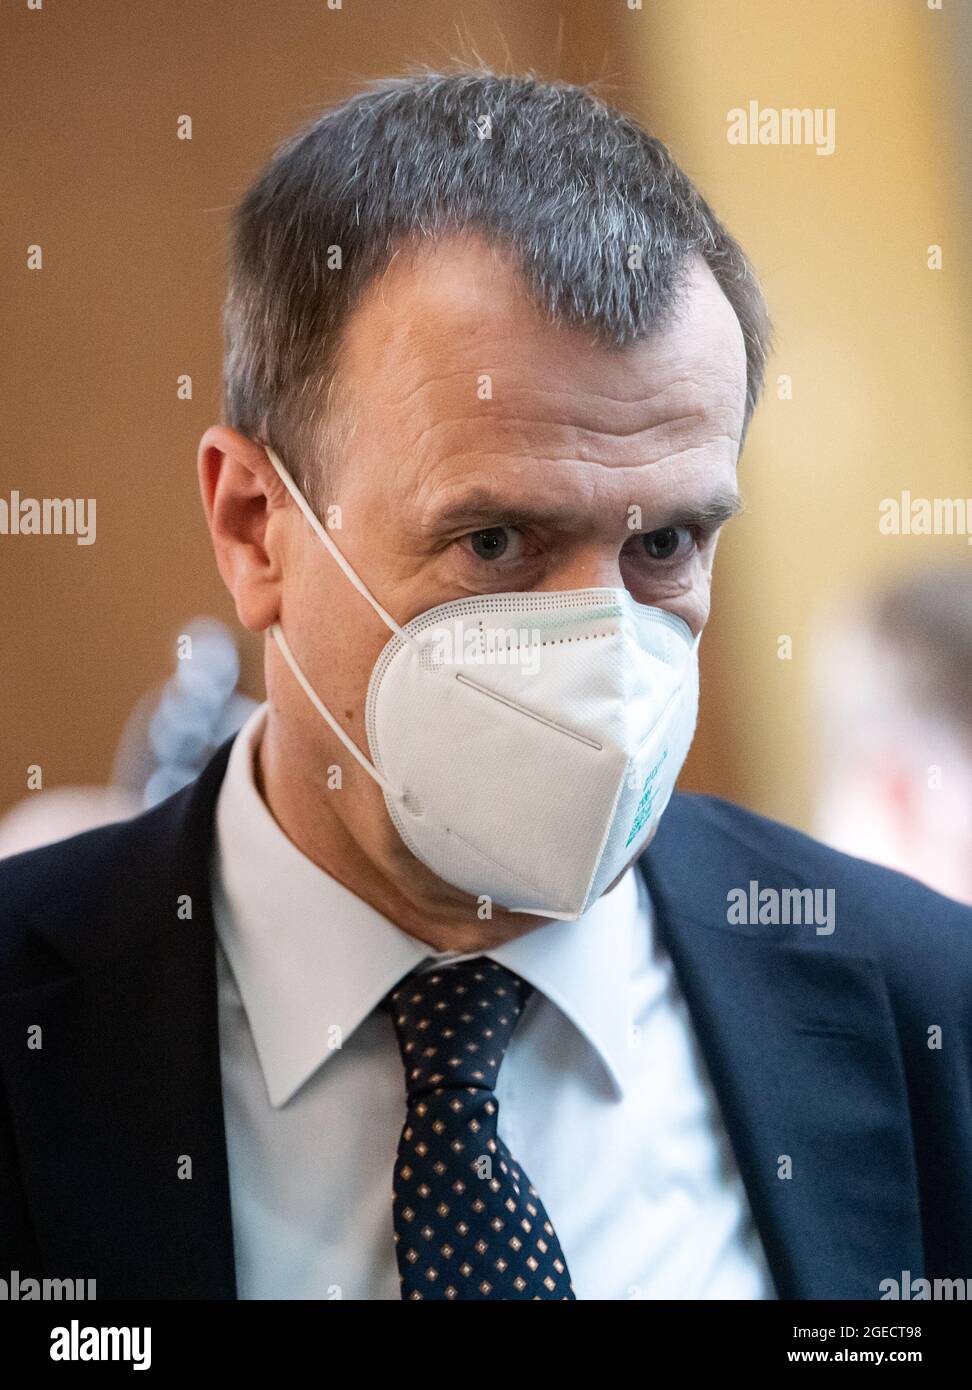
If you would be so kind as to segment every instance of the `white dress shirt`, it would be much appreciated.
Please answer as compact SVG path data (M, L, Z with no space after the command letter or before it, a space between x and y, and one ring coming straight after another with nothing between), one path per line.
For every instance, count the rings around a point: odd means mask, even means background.
M255 787L252 764L267 710L261 705L235 740L218 801L212 875L217 948L220 1048L238 1293L239 1298L399 1300L400 1289L393 1237L391 1183L405 1111L405 1074L391 1019L376 1005L407 972L461 957L459 952L437 952L401 930L304 856L280 829ZM654 938L651 903L642 874L632 870L577 921L550 921L487 954L535 987L501 1065L497 1086L499 1134L539 1192L560 1240L578 1299L762 1299L776 1295L701 1053L669 960Z

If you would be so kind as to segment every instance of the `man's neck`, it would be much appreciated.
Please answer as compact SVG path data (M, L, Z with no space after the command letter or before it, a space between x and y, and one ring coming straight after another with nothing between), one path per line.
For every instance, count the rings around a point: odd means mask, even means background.
M491 908L492 917L481 919L479 902L442 884L442 893L428 892L418 881L434 877L415 860L412 872L393 878L389 869L369 856L336 809L337 798L300 769L313 765L313 760L284 757L272 720L268 719L254 754L253 776L256 789L281 830L307 858L407 934L437 950L483 951L495 948L542 925L548 919ZM344 799L354 794L345 787Z

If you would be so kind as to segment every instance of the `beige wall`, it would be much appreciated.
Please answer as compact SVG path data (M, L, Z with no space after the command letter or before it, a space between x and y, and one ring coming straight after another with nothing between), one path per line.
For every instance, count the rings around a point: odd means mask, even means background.
M704 640L703 726L690 773L697 782L782 819L808 825L812 734L808 706L808 638L814 611L874 580L951 557L972 560L965 537L884 537L878 530L879 501L909 488L914 496L972 497L972 333L967 191L956 174L968 157L948 58L961 39L956 5L929 12L923 0L817 0L804 6L761 0L716 5L707 0L652 0L641 13L626 13L633 65L642 75L640 107L748 250L762 277L778 332L767 397L752 429L740 475L748 512L728 528L718 556L715 616ZM801 147L729 145L726 113L753 100L765 107L835 108L836 149L829 157ZM943 270L927 269L926 247L943 246ZM778 375L793 377L793 400L777 399ZM793 637L793 660L777 659L779 635Z

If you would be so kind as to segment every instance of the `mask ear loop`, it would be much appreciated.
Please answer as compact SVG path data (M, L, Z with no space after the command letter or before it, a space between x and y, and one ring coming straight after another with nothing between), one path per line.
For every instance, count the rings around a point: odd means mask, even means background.
M351 566L318 518L302 493L272 447L265 443L265 451L278 476L312 528L352 584L371 606L389 629L406 642L413 643L415 639L400 626L373 596Z
M373 608L386 625L405 642L414 645L415 639L393 619L373 596L358 576L321 523L305 498L271 446L264 444L265 451L278 476L312 528L352 584ZM278 622L274 622L269 630L297 681L315 708L349 752L390 797L398 801L404 800L404 792L392 784L364 755L322 702L303 672Z
M315 708L350 753L372 777L393 799L402 800L402 792L392 785L364 755L346 732L333 717L316 693L304 674L285 638L279 624L274 622L269 629L294 676Z

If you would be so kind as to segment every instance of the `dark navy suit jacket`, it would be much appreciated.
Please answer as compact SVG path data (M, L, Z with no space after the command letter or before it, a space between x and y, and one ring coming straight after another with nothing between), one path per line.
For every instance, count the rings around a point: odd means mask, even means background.
M879 1298L884 1279L972 1278L972 911L897 875L836 853L789 829L715 799L675 796L641 865L709 1069L778 1293L783 1298ZM215 803L229 752L226 744L194 784L144 815L0 863L0 1277L96 1278L98 1298L232 1299L237 1295L220 1077L215 948L208 876ZM765 925L732 921L726 895L755 881L763 889L835 889L836 929L827 936L810 925ZM179 1177L180 1156L191 1158L191 1178ZM191 898L191 920L178 906Z

